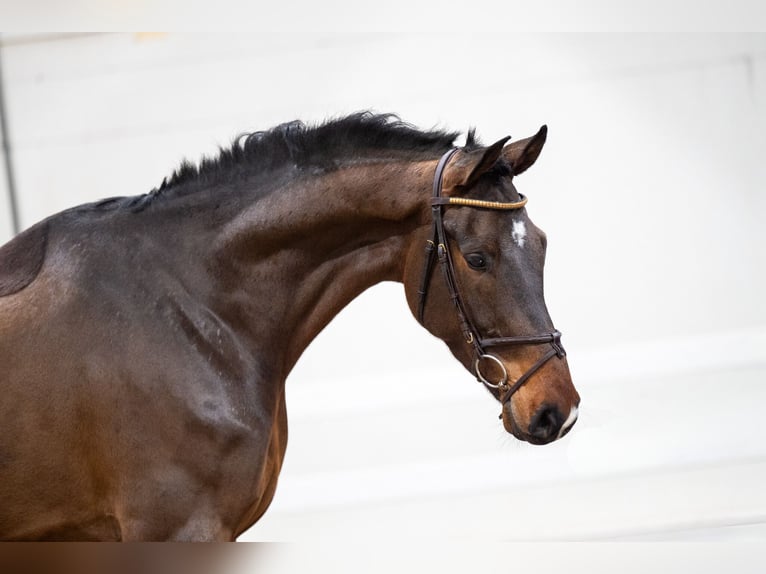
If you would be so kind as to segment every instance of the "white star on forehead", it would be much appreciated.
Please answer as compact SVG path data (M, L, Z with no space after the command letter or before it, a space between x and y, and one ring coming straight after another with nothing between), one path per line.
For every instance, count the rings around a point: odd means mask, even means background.
M524 221L516 220L513 223L512 231L511 235L513 240L520 248L524 248L526 237L526 227Z

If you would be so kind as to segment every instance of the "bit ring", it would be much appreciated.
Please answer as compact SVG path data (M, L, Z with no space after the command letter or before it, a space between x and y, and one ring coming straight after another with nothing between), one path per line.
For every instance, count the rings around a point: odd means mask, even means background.
M475 364L475 370L478 380L488 387L494 389L500 389L507 385L508 379L508 374L504 365L500 359L493 355L489 354L483 354L476 359ZM482 373L480 369L480 362L484 359L489 359L495 362L500 368L503 374L502 378L499 382L495 383L490 382Z

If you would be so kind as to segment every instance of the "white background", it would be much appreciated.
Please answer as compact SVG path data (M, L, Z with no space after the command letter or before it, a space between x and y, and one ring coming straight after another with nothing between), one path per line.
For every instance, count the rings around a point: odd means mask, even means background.
M476 128L487 143L510 133L519 140L547 123L550 136L539 162L516 183L530 199L529 214L549 236L546 288L548 306L568 349L574 379L582 398L580 421L562 442L541 448L518 443L501 430L496 403L408 313L400 285L383 284L368 291L340 314L311 346L287 381L290 444L273 508L241 539L313 541L389 537L512 541L563 540L763 540L766 536L766 433L761 417L766 398L766 294L765 249L766 34L432 34L307 34L143 34L62 36L10 34L0 37L6 100L22 227L69 206L103 197L147 193L186 158L195 160L227 144L235 135L298 118L311 122L363 109L395 113L419 127ZM0 202L0 240L12 236L7 205ZM0 181L0 200L8 197L4 176Z

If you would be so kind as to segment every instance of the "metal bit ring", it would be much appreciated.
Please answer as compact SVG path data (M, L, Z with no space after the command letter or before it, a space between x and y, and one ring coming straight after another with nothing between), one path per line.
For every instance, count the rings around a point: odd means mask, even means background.
M480 382L481 382L488 387L495 389L500 389L506 386L508 381L508 376L506 368L500 359L493 355L489 354L483 354L476 359L475 366L476 375ZM485 376L481 373L480 366L480 362L484 359L489 359L493 361L501 368L503 375L502 379L498 383L493 383L486 379Z

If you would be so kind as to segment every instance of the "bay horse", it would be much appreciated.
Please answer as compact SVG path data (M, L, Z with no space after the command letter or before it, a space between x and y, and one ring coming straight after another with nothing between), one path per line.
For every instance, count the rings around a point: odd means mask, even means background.
M545 126L534 136L507 144L509 137L483 147L470 129L464 147L454 148L457 132L419 130L393 116L362 112L309 127L297 121L241 137L217 155L194 165L184 162L160 187L140 196L111 198L67 210L37 223L0 249L0 538L7 540L234 540L264 514L274 494L288 439L284 381L305 348L341 309L368 287L386 280L402 282L410 310L500 402L503 428L519 439L542 445L562 437L575 423L580 399L572 383L566 357L542 296L546 235L532 223L513 179L534 164L547 137Z

